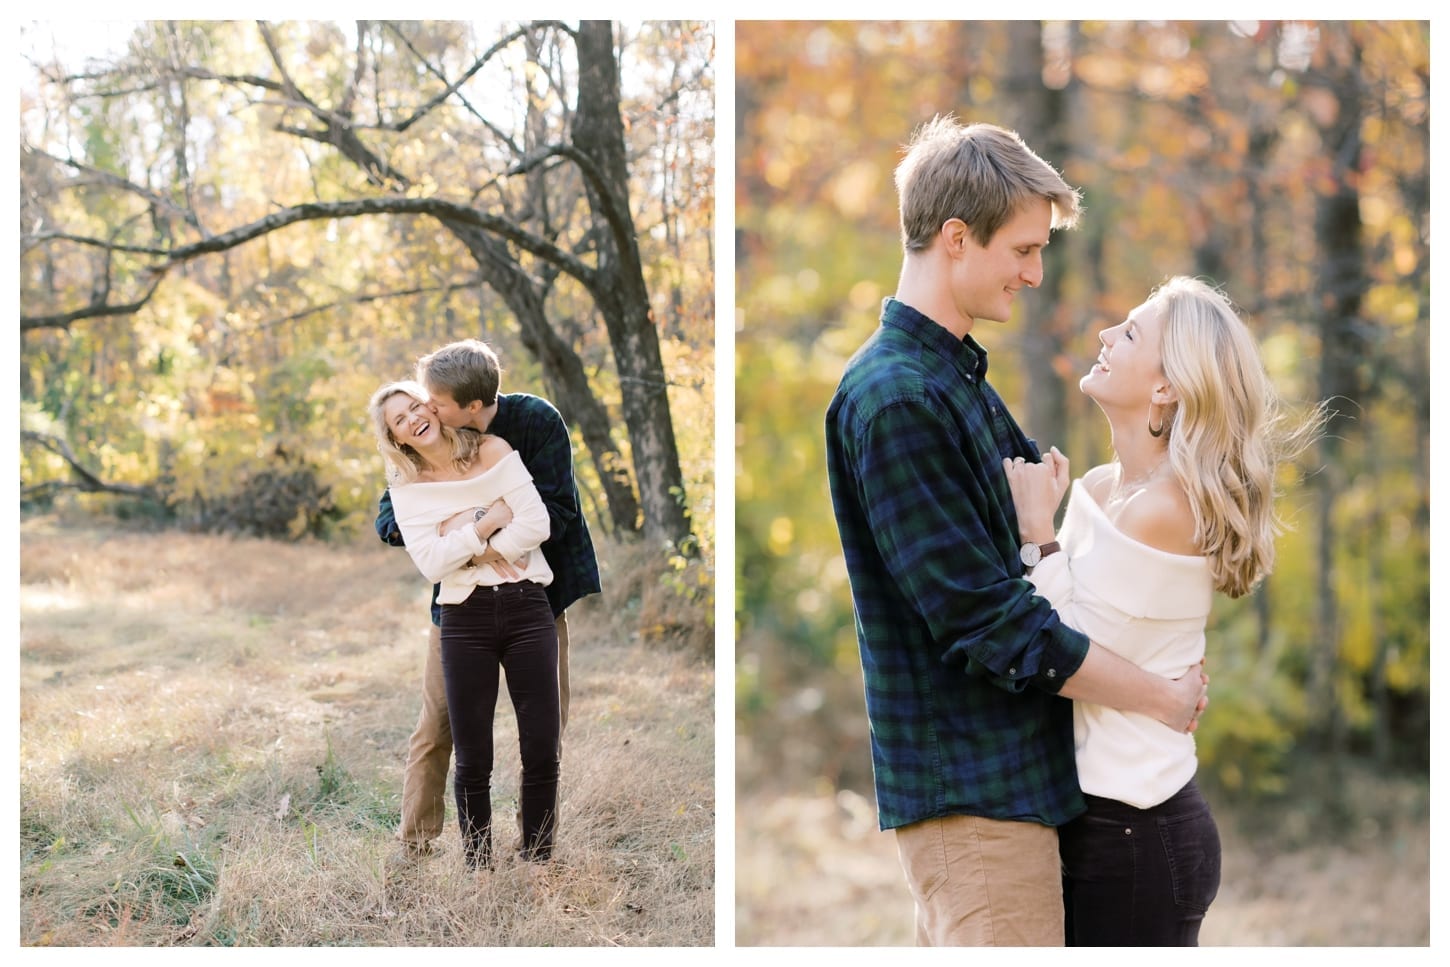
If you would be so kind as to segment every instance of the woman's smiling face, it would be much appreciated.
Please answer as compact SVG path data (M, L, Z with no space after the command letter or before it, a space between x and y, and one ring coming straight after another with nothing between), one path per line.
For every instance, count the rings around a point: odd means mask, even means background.
M1080 381L1080 390L1099 403L1147 406L1155 387L1164 383L1161 346L1163 318L1161 307L1150 300L1131 311L1125 321L1102 331L1099 335L1102 348L1091 370Z
M398 392L388 398L383 407L385 423L395 443L419 449L437 441L440 435L439 424L429 406L404 392Z

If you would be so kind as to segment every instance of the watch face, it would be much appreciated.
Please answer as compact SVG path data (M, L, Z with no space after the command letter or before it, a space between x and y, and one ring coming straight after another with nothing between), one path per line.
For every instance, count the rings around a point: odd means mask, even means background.
M1020 552L1020 557L1026 567L1033 567L1041 561L1041 552L1039 546L1031 541L1022 545Z

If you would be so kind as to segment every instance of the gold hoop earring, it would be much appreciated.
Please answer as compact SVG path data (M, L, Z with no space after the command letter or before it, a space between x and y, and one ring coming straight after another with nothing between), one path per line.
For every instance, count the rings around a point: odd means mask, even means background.
M1156 429L1152 426L1151 411L1148 423L1148 430L1151 436L1155 438L1161 438L1166 430L1166 420L1160 419L1160 423Z

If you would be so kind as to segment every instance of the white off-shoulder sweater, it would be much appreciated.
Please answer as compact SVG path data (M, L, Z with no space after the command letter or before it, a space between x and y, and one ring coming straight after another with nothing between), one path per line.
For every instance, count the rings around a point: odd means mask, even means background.
M1083 632L1092 640L1150 672L1177 679L1205 656L1205 624L1212 602L1212 581L1207 558L1167 553L1134 540L1118 530L1081 482L1075 480L1059 538L1063 552L1046 556L1029 576L1038 593L1048 599L1066 624ZM1167 800L1195 774L1197 763L1194 736L1174 730L1149 716L1082 702L1073 703L1077 770L1083 792L1146 808Z
M547 586L554 576L539 547L549 536L548 512L518 452L514 450L483 473L463 480L416 482L390 486L396 520L407 550L426 579L439 584L439 604L457 604L465 601L477 586L499 585L511 581L490 565L463 567L466 562L490 545L511 562L528 555L527 565L519 577ZM502 498L514 515L511 522L495 533L488 542L480 540L473 526L461 527L440 538L437 525L464 508L485 507Z

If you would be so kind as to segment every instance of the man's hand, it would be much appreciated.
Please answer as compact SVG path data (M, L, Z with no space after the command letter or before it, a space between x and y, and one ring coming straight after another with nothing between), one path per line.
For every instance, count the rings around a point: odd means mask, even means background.
M1171 682L1170 693L1172 697L1171 707L1166 716L1160 716L1161 720L1175 730L1187 733L1196 731L1201 715L1208 705L1207 689L1209 677L1204 670L1204 661L1193 666L1181 677Z
M525 570L528 566L529 554L524 555L514 562L507 561L502 554L490 546L483 554L476 555L471 559L471 563L478 566L485 565L492 565L503 576L511 581L519 580L521 571Z

